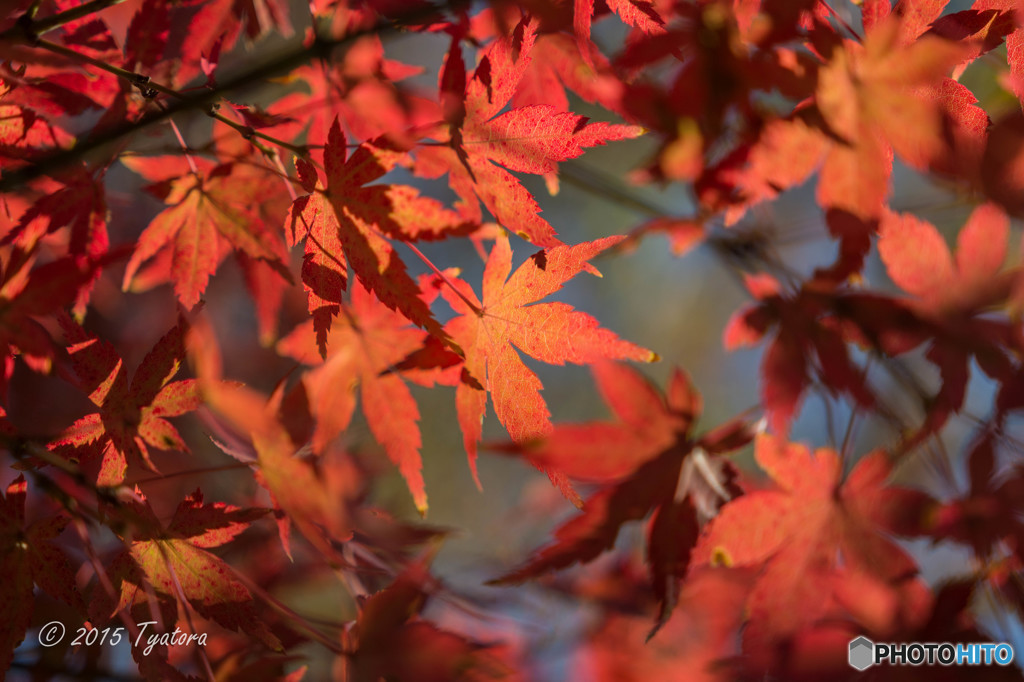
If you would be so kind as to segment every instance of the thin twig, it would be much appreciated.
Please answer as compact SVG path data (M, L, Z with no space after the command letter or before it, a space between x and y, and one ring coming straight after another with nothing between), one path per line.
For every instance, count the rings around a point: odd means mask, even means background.
M215 467L197 468L172 472L140 479L130 483L126 481L124 485L131 487L147 484L165 482L177 477L200 475L242 469L250 468L249 464L241 462L235 462L228 464Z
M0 41L16 40L25 37L26 33L39 36L72 22L121 3L126 0L91 0L80 5L37 21L34 18L40 4L36 2L24 16L28 17L28 21L24 21L19 24L0 33Z
M147 98L152 97L152 93L159 92L179 100L188 100L183 93L134 72L112 65L59 44L44 40L40 40L35 44L38 47L78 62L87 64L123 79L141 89Z
M306 157L308 153L308 149L299 145L295 145L266 134L262 133L248 125L238 123L221 114L214 112L211 117L229 126L237 131L244 137L252 142L252 138L258 138L266 141L276 146L289 150L294 154L301 157Z
M298 45L274 57L243 70L229 79L220 79L217 86L184 95L163 110L151 112L131 123L78 140L73 147L59 150L41 157L29 165L0 173L0 193L10 191L42 176L50 174L62 167L76 162L97 149L162 121L176 114L192 110L210 107L215 101L229 93L244 88L248 88L316 59L326 59L335 48L349 44L366 36L384 34L400 28L404 24L414 25L419 21L436 13L437 6L429 5L410 11L395 21L383 20L363 29L351 32L339 38L327 38L317 34L308 45ZM32 44L28 37L16 31L3 37L13 42ZM456 10L470 3L466 0L451 0L446 4L449 9Z

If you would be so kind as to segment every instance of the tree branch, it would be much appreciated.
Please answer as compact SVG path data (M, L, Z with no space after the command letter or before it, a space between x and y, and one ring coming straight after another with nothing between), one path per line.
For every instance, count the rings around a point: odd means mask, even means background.
M121 3L126 0L92 0L78 6L40 20L34 20L35 10L39 9L37 4L20 18L18 23L0 34L0 41L15 41L31 36L37 37L62 26L107 8Z
M79 141L72 147L44 155L26 166L0 173L0 193L13 190L44 175L49 175L61 168L80 160L90 153L122 138L166 120L176 114L197 109L206 109L210 115L215 115L213 103L228 93L255 85L266 79L288 72L314 59L326 59L334 49L366 36L383 34L400 28L405 24L413 25L437 12L439 7L429 6L411 11L396 20L382 20L367 28L348 33L339 38L327 38L317 34L309 45L300 45L282 53L273 58L244 70L227 80L222 81L215 87L188 94L176 93L181 97L163 109L148 113L132 123L96 134ZM22 43L30 42L21 30L13 29L0 34L0 38ZM450 0L444 7L454 10L469 4L469 0ZM92 11L96 11L103 2L114 4L114 0L94 0Z

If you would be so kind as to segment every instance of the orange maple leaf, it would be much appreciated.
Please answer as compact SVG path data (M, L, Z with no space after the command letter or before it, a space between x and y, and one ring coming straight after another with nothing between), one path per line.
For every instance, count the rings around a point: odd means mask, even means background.
M302 278L306 289L322 355L326 354L326 335L332 318L340 310L341 292L347 287L347 271L349 262L359 280L392 310L397 310L414 323L439 336L442 329L419 296L419 288L386 236L405 240L436 239L463 233L474 227L434 199L420 196L415 188L405 185L379 184L364 186L387 174L405 157L404 153L389 149L383 140L361 145L349 156L346 150L346 139L336 119L330 130L324 156L328 189L318 188L315 170L308 164L301 164L299 169L311 193L298 198L293 204L286 223L293 244L306 239Z
M465 111L457 125L431 133L442 145L421 147L416 153L416 173L433 179L448 173L450 186L461 197L459 207L470 220L480 221L482 216L479 204L483 203L499 223L538 246L554 246L561 243L551 225L539 215L541 209L531 194L510 171L555 177L559 162L581 156L586 147L600 146L612 141L637 137L644 131L637 126L598 122L588 123L586 117L542 104L502 111L515 93L531 62L530 56L536 37L536 24L524 20L516 30L515 37L496 40L487 49L465 91Z
M316 349L316 333L314 320L299 326L278 344L278 351L308 364L319 365L304 376L316 425L313 435L313 450L319 453L349 425L355 405L355 388L359 386L362 405L370 430L405 478L419 511L426 512L427 500L421 471L419 413L415 400L399 375L388 370L424 344L428 334L416 328L400 313L390 310L358 283L352 290L351 303L333 325L328 336L330 354L322 364Z
M50 446L60 452L76 455L101 450L103 459L97 482L105 486L123 482L129 459L140 461L155 471L146 446L188 452L187 446L175 428L166 418L179 416L197 409L202 402L194 379L171 381L179 369L185 353L184 338L188 325L182 321L161 338L143 360L130 382L122 360L111 345L88 333L66 317L62 321L71 344L68 348L78 382L98 410L77 420Z
M812 455L807 447L764 433L755 441L755 459L774 481L776 488L750 493L724 506L695 546L691 566L706 564L736 566L765 566L748 601L755 636L777 641L787 639L825 614L839 569L853 575L864 575L892 585L917 572L913 559L883 534L888 533L914 534L920 530L932 500L922 492L885 485L891 466L880 450L864 456L845 480L841 480L842 462L835 450L820 448Z
M119 601L115 604L106 590L96 589L90 608L91 617L104 620L118 610L135 610L155 595L163 607L181 600L202 615L228 628L247 633L273 649L280 649L281 643L260 616L252 594L226 562L207 550L230 542L254 521L267 515L270 510L261 508L244 509L222 503L204 504L202 492L198 489L183 500L166 527L157 519L147 499L136 486L134 494L124 496L121 506L109 512L124 523L127 547L114 557L110 564L110 576Z
M500 234L488 258L483 278L482 302L465 282L457 282L458 291L444 288L442 295L460 315L444 327L465 352L465 369L478 384L464 380L458 386L456 396L457 412L471 466L476 477L475 461L486 404L486 391L490 393L498 419L517 442L524 442L545 436L552 430L549 410L540 394L541 382L519 357L516 348L537 359L552 364L586 364L605 358L651 362L659 358L655 353L619 338L613 333L599 327L598 321L564 303L535 303L561 288L563 283L588 267L588 260L622 240L623 236L610 237L573 246L558 246L536 253L511 276L512 253L507 236Z
M335 561L339 555L335 546L352 538L348 508L353 489L359 486L359 475L353 470L335 466L321 458L316 462L300 456L304 448L295 441L282 421L278 408L283 397L278 393L270 401L256 390L222 379L222 361L214 332L208 320L200 316L193 323L186 342L190 359L195 368L199 390L207 406L221 417L232 431L251 440L254 457L248 462L258 470L257 481L270 492L276 506L284 512L278 520L282 545L290 557L290 531L292 523L321 553Z
M958 246L955 262L943 237L933 225L910 214L885 213L880 222L878 250L891 279L904 290L918 299L917 304L920 311L933 313L974 310L985 307L1006 298L1017 272L999 274L1006 256L1009 233L1009 219L999 208L989 203L975 209L958 235Z
M124 273L123 289L140 288L135 275L146 260L164 254L153 262L159 273L150 273L142 280L173 281L176 295L183 305L190 309L196 305L224 255L232 248L254 259L260 259L272 264L281 276L289 278L283 241L268 226L257 208L274 192L269 184L276 181L274 177L244 164L222 164L214 167L201 159L196 160L197 170L183 173L181 157L154 157L146 159L121 159L129 168L158 183L152 187L169 206L155 218L139 237L137 246Z
M908 41L906 22L892 16L868 30L863 45L847 40L821 68L816 96L817 106L829 127L844 143L831 147L821 172L817 198L823 205L843 209L866 219L877 217L884 202L891 170L893 150L915 167L927 167L942 151L943 109L940 102L943 79L951 69L971 54L971 46L930 35Z

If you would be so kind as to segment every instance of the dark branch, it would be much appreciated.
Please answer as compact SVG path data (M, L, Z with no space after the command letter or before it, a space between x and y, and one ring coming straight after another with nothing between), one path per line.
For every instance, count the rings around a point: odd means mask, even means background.
M288 72L314 59L327 59L333 49L369 35L379 35L402 28L406 24L413 25L437 12L438 7L428 7L409 12L396 20L383 20L368 28L349 33L340 38L334 39L317 36L309 46L299 46L243 71L214 87L185 95L160 110L151 111L135 122L93 135L79 141L72 147L42 156L29 165L0 174L0 193L11 191L45 175L50 175L59 169L82 159L91 152L136 132L166 120L177 114L198 109L210 110L216 100L228 93L256 85L268 79ZM444 5L451 10L469 4L467 0L451 0ZM96 11L98 5L115 4L110 0L97 0L92 11ZM17 42L23 42L25 37L15 30ZM0 38L12 38L4 33Z

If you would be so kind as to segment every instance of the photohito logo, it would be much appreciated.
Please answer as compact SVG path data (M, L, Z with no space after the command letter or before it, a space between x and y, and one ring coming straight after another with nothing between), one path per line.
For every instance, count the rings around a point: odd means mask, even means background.
M874 646L873 642L865 637L860 636L850 642L849 647L848 661L850 666L862 672L873 664Z
M938 664L946 666L957 665L994 665L1006 666L1012 663L1014 656L1013 647L1007 643L876 643L862 635L849 642L848 665L861 672L872 666L887 663L891 665L929 665Z

